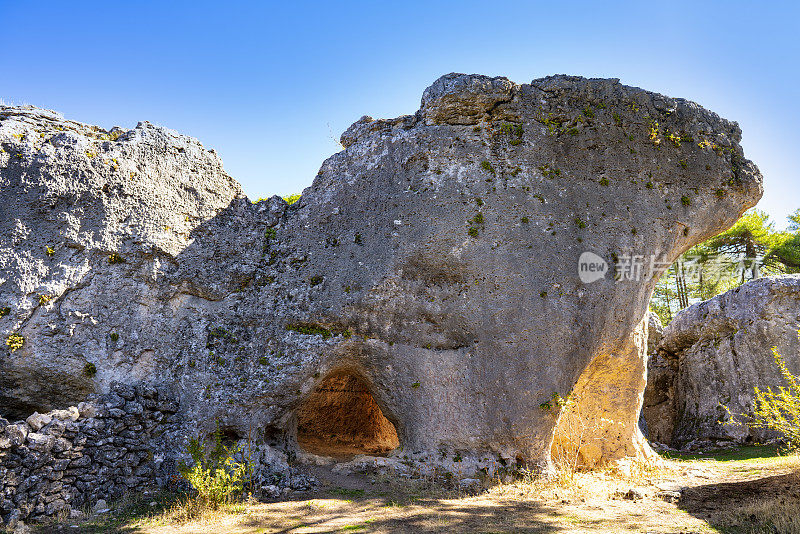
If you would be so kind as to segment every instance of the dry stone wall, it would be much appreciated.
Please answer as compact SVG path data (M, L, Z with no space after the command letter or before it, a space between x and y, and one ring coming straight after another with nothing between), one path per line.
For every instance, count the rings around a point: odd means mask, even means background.
M113 383L109 393L91 398L67 409L55 410L45 414L34 413L25 420L12 423L0 418L0 511L7 525L12 528L20 521L39 521L56 517L69 518L72 511L80 512L91 507L100 499L109 500L119 498L127 491L165 482L171 473L162 467L165 457L164 443L158 438L179 428L178 405L166 389Z

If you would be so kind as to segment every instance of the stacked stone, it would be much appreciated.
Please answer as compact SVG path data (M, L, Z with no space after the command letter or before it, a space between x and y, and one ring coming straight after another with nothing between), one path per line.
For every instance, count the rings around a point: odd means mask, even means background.
M45 414L35 413L25 420L12 423L0 418L0 509L6 526L13 526L21 520L41 521L61 517L69 517L71 510L95 503L98 499L116 499L129 490L152 484L156 478L162 458L152 447L155 439L174 424L178 405L166 390L144 386L131 386L115 382L108 394L90 397L87 401L64 410L55 410Z

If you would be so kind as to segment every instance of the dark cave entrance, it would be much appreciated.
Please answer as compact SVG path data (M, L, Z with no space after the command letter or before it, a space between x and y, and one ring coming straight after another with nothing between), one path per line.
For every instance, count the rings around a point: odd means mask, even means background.
M338 371L331 374L324 379L299 409L297 413L297 438L299 446L306 452L341 459L345 459L358 454L368 454L373 455L384 454L398 447L399 443L396 428L384 415L373 397L365 380L357 374L350 371Z

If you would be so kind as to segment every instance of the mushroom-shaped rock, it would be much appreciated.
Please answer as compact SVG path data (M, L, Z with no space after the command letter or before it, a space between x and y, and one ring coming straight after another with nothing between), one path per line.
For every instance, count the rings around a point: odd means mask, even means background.
M762 193L760 173L742 154L739 127L694 104L605 80L556 75L521 85L504 78L449 74L426 89L419 112L394 119L361 118L341 139L346 149L326 159L312 185L292 206L248 202L222 170L217 157L195 141L145 123L113 140L109 133L28 109L0 108L0 174L3 184L0 215L1 305L12 309L0 322L4 335L19 333L25 341L10 357L0 359L0 392L7 416L79 403L89 391L106 391L114 380L132 385L170 386L181 401L173 407L187 424L209 431L218 427L228 436L296 440L299 414L308 430L334 412L342 427L321 430L313 446L359 448L347 419L368 413L375 426L357 428L361 436L392 436L377 447L397 442L407 456L463 472L512 462L548 468L553 453L576 455L586 466L651 453L636 426L645 385L646 309L656 279L682 251L730 226ZM35 399L54 398L52 384L63 377L58 406L38 406ZM181 433L161 437L180 446Z

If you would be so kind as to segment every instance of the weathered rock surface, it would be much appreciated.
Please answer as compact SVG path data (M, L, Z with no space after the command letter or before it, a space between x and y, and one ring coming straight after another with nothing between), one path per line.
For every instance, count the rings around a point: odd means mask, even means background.
M277 197L252 205L224 172L217 156L193 140L145 123L128 132L78 125L37 109L0 108L0 305L10 308L0 327L10 346L0 359L0 412L18 418L75 404L90 392L105 392L113 379L130 384L169 383L178 398L185 432L213 430L217 420L228 435L296 450L297 411L327 377L351 375L367 387L384 416L394 425L403 455L463 471L513 462L547 468L555 432L561 448L578 447L587 465L650 452L636 425L645 380L646 306L657 275L681 252L730 225L762 195L760 173L741 153L739 127L690 102L621 85L618 81L555 76L520 85L503 78L450 74L426 89L418 113L389 120L360 119L341 137L345 149L325 161L313 183L291 207ZM585 250L620 268L630 254L660 261L653 270L615 282L610 275L587 285L579 280L577 260ZM574 393L564 409L552 399ZM180 448L183 435L166 435Z
M9 310L0 320L4 336L17 331L26 338L24 348L3 359L0 380L0 413L22 417L35 410L44 411L77 403L89 392L106 389L113 379L134 383L152 380L161 368L153 349L164 341L152 339L169 331L167 325L151 325L174 295L190 293L192 289L177 290L161 280L177 268L175 257L192 241L191 232L241 195L240 186L223 172L219 157L192 139L144 122L131 131L105 130L61 119L57 114L38 109L0 107L0 286L0 306ZM98 369L95 377L83 372L90 363Z
M644 391L642 409L640 416L640 426L645 430L645 434L649 441L664 444L669 444L673 425L672 400L675 394L674 390L675 360L666 358L657 349L663 338L664 328L657 314L653 312L648 312L647 374L647 385Z
M693 442L698 446L726 442L760 441L774 436L762 431L754 432L743 426L720 424L729 419L722 405L726 406L734 413L752 414L754 386L762 387L785 385L773 358L772 347L776 347L794 374L800 373L800 342L797 337L800 326L800 275L785 275L758 279L681 311L664 330L664 336L650 365L650 377L645 394L644 413L651 439L675 447L681 447Z

